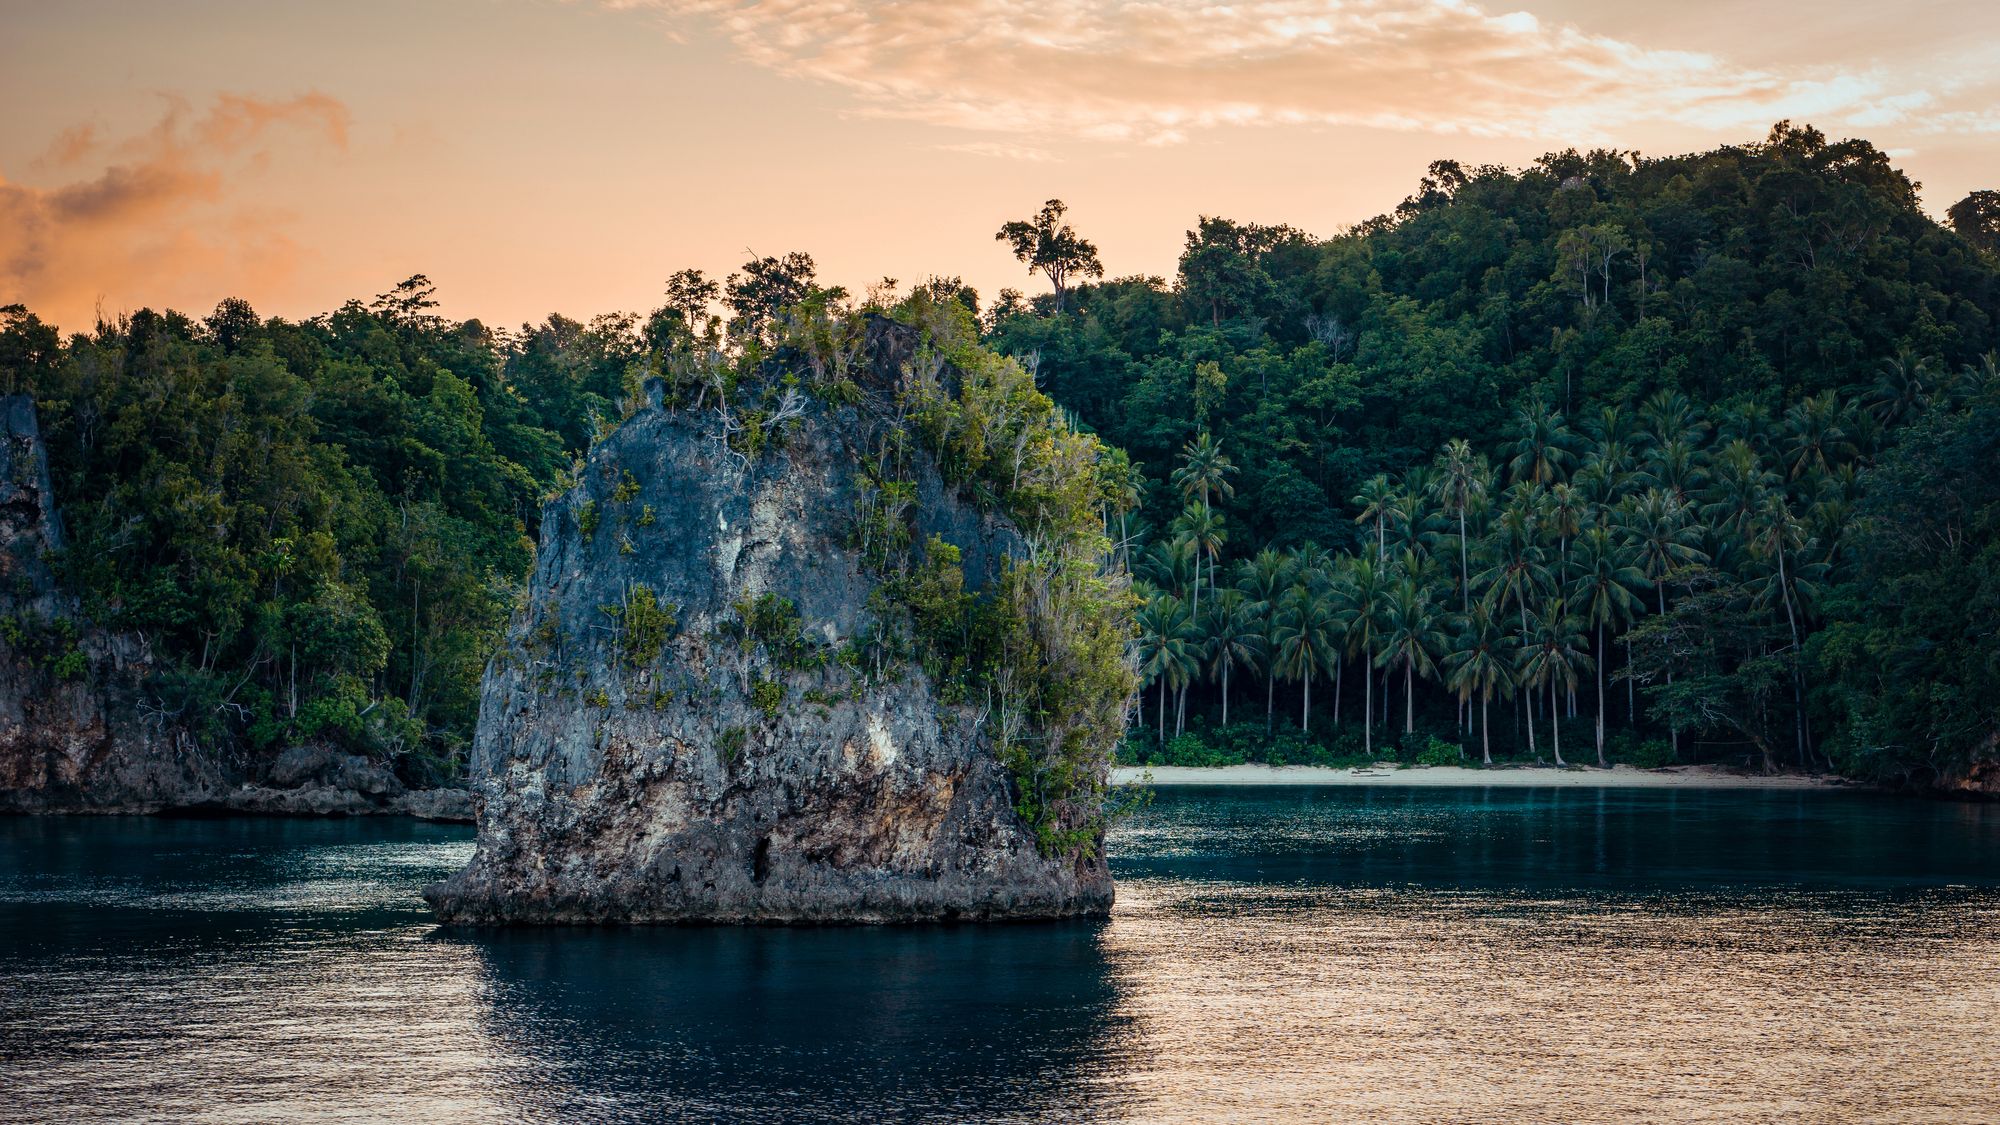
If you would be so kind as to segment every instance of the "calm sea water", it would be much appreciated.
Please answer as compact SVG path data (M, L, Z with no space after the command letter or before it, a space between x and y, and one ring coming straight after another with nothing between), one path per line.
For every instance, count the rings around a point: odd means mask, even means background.
M2000 1120L2000 809L1847 793L1357 789L1169 790L1112 841L1120 902L1108 923L892 929L439 932L415 892L468 858L470 830L404 821L0 819L0 1120L483 1120L1016 1121L1819 1119L1930 1122Z

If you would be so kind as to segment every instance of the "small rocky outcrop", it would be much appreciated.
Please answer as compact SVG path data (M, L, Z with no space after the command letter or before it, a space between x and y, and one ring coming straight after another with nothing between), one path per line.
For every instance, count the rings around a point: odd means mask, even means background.
M407 815L429 820L470 822L475 818L475 800L470 790L455 788L410 788L382 761L343 752L335 747L318 743L287 748L262 766L254 775L215 799L181 807L181 811L304 816Z
M915 659L895 623L923 575L951 605L992 605L1004 572L1032 552L1013 524L948 487L929 453L911 451L901 484L884 483L880 468L899 439L916 333L879 319L868 325L867 356L845 396L767 395L761 416L671 405L657 380L651 402L594 448L578 486L549 505L526 605L486 675L471 770L484 800L477 849L469 868L424 892L444 922L829 923L1048 918L1106 913L1114 892L1102 855L1102 820L1082 819L1065 847L1030 824L1020 755L1003 765L1005 672L969 681L951 661ZM1129 675L1114 637L1113 673L1087 755L1063 778L1077 807L1104 796L1105 763L1129 694ZM875 534L894 534L908 563L895 583ZM756 423L761 447L742 440Z
M472 820L472 795L466 790L410 789L382 764L321 747L297 747L265 762L239 762L199 746L148 708L147 681L154 671L152 652L140 637L97 628L83 617L74 599L59 587L47 559L65 543L33 400L19 395L0 398L0 813L231 813L285 815L407 814L442 820Z

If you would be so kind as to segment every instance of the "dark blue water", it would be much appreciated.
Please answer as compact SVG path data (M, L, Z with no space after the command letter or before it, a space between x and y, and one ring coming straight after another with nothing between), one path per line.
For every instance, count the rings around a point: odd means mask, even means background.
M438 931L415 891L466 860L470 830L411 821L0 819L0 1120L52 1120L1015 1120L1798 1118L1992 1119L2000 1069L2000 809L1820 791L1169 789L1112 840L1120 903L1110 922L999 927Z

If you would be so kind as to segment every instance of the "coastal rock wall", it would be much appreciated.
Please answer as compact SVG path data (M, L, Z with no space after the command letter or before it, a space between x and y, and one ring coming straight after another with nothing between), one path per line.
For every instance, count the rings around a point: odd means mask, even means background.
M408 814L447 820L471 820L472 796L465 790L410 790L383 765L320 746L296 747L262 763L236 762L197 745L149 708L145 682L155 669L152 653L141 637L97 628L83 617L75 599L60 588L47 560L65 541L33 400L18 394L0 398L0 813L132 813L187 812L292 815Z
M0 811L154 811L164 806L219 798L227 783L216 763L168 740L142 716L142 681L150 669L150 654L141 639L95 629L82 620L73 599L59 588L45 558L63 546L63 531L32 399L18 395L0 399L0 631Z
M809 402L776 448L749 457L730 446L714 413L662 408L657 398L596 447L577 487L550 506L526 604L486 676L472 768L484 800L477 851L468 869L424 892L445 922L882 922L1082 916L1108 911L1113 891L1099 848L1049 858L1016 810L1008 774L989 744L983 700L950 700L914 661L883 668L870 650L881 588L855 541L868 463L889 429L868 407ZM1006 524L957 499L929 466L915 475L914 543L936 536L958 549L967 589L986 587L1022 542ZM884 393L895 378L899 336L877 340L872 394Z

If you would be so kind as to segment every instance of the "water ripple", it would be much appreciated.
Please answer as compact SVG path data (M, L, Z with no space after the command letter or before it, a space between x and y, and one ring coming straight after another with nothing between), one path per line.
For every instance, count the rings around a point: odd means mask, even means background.
M467 830L408 822L9 820L0 832L0 1121L540 1120L931 1121L1995 1120L2000 1063L2000 811L1822 795L1543 792L1170 792L1112 839L1119 903L1108 923L896 929L435 930L415 891L467 859Z

